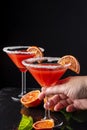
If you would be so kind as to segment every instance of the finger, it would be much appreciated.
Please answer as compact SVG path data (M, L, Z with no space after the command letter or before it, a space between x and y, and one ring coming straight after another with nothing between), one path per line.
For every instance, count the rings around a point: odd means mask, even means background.
M65 93L65 84L61 85L60 84L53 87L50 87L45 90L45 94L46 96L51 95L60 94Z
M55 111L59 111L67 106L68 106L68 104L67 100L62 100L56 104L54 108Z
M41 92L38 97L41 101L42 100L45 98L45 93L43 92Z
M67 106L66 109L67 112L73 112L77 110L74 106L75 105L71 104Z
M59 95L54 95L56 96L52 96L52 97L48 99L49 100L45 102L44 107L47 109L55 106L55 104L57 104L59 100L60 102L60 98Z
M59 107L58 105L59 108L60 106L59 111L62 107L61 106L60 108L61 104L66 107L67 104L68 105L70 103L72 103L72 101L68 99L67 98L65 95L61 94L53 96L50 98L49 98L47 102L45 102L44 106L46 109L56 106L58 103ZM65 104L66 102L66 105Z
M41 90L42 91L44 91L42 92L46 91L47 88L46 87L42 87Z
M56 86L47 88L48 87L42 87L42 92L45 92L45 95L56 94L60 94L61 92L61 94L65 93L66 94L67 93L66 90L68 83L67 85L68 81L72 78L71 77L67 77L67 78L59 80Z
M78 100L74 100L72 104L68 105L66 109L67 112L72 112L78 110L87 110L87 99L76 99Z
M87 99L78 99L73 101L75 102L73 103L75 108L77 109L86 110L87 110Z
M66 100L68 104L73 104L73 100L69 98L66 99Z
M54 110L57 111L61 110L63 108L67 107L68 105L73 103L74 102L70 99L68 98L66 99L62 99L64 100L59 99L61 100L55 105Z
M46 95L55 94L64 94L62 93L67 94L66 87L67 89L68 84L67 84L71 78L72 77L67 77L67 78L59 80L57 85L53 87L45 88L45 93Z
M67 96L63 94L59 94L59 96L61 100L69 98Z

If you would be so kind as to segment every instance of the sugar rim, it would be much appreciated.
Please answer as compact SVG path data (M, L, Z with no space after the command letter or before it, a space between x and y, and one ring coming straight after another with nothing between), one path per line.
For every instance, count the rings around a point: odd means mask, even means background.
M61 68L66 68L66 69L72 64L68 63L70 64L65 64L64 66L60 64L58 64L58 66L53 63L52 64L52 65L47 66L46 64L42 66L41 64L34 64L32 63L40 60L48 60L48 62L55 61L59 62L57 61L61 59L60 57L38 57L36 58L29 58L22 61L22 64L27 67L40 68L54 69Z
M32 46L8 46L10 47L5 47L4 46L3 51L10 54L12 53L13 54L32 54L32 52L26 51L28 52L23 52L19 51L15 50L17 51L10 50L13 49L20 49L25 48L23 49L27 48L26 49ZM41 47L38 48L43 52L45 50Z

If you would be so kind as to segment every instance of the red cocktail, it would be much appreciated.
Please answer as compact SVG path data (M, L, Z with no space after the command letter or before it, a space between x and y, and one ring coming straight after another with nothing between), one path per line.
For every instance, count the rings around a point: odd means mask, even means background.
M32 46L28 47L30 46L14 46L10 47L7 47L3 48L3 51L7 53L7 54L16 66L18 67L22 74L22 85L21 94L17 96L22 97L25 92L26 94L26 71L27 71L26 67L22 64L22 60L29 58L36 57L36 53L29 51L29 48L32 47ZM36 49L38 49L37 47L33 46L33 47L34 51ZM44 51L44 49L43 48L38 48L41 49L39 50ZM13 97L11 98L16 99L18 98L13 98Z
M63 66L58 63L58 60L61 58L53 57L43 57L41 58L33 58L27 59L22 62L26 67L27 69L32 75L40 85L42 87L50 87L56 85L56 82L57 84L60 78L61 78L68 68L70 64L63 65ZM48 110L46 110L44 119L51 119L50 114L50 110L46 111Z

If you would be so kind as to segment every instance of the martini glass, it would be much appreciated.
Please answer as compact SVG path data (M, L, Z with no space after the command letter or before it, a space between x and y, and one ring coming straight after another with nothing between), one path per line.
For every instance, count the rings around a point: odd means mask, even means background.
M68 68L70 64L67 64L63 66L59 64L58 65L58 60L61 58L55 57L44 57L40 58L33 58L27 59L23 61L22 62L24 66L26 66L27 69L32 75L39 84L41 87L51 87L57 84L60 78L61 78ZM51 115L50 114L50 110L46 110L45 108L45 114L43 119L52 119ZM46 97L46 99L47 101L49 97Z
M5 51L6 53L16 66L20 71L22 75L21 92L18 96L16 99L16 97L12 97L12 99L16 101L20 99L26 92L26 74L27 68L22 64L22 60L27 59L25 58L30 58L35 57L35 54L32 52L27 51L27 49L30 47L28 46L12 46L8 47L4 47L3 49L4 53ZM39 48L43 51L45 50L43 48Z

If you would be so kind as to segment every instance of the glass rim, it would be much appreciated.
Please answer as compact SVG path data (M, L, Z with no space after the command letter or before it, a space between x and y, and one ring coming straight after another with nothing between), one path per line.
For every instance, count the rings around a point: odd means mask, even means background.
M18 49L22 48L20 49L24 48L24 49L32 46L6 46L8 47L4 47L3 50L5 52L11 54L11 53L14 54L34 54L32 52L26 51L28 52L23 52L15 50L16 51L10 50L13 49ZM44 52L44 48L40 47L38 48L41 49L42 52Z
M59 64L57 65L59 66L55 65L55 63L52 63L52 65L47 66L45 63L42 67L41 63L39 64L34 64L32 63L38 61L39 63L39 60L47 60L48 58L48 62L53 61L57 61L61 59L61 57L37 57L35 58L29 58L22 61L22 64L26 67L40 68L47 68L51 69L62 68L68 68L71 64L70 63L63 65ZM57 64L58 63L56 63L56 64Z

